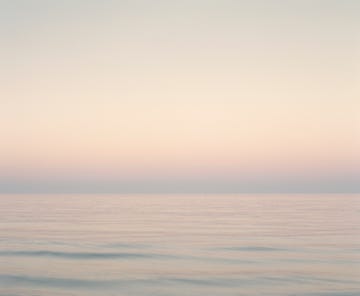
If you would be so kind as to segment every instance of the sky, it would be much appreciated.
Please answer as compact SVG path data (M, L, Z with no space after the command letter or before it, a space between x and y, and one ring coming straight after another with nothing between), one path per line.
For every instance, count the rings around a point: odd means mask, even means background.
M155 0L151 1L141 0L0 0L0 192L7 193L59 192L164 193L319 192L360 192L360 1L352 0L247 0Z

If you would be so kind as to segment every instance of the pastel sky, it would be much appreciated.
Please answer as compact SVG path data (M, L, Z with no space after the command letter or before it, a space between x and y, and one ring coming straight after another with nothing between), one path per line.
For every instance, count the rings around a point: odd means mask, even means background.
M360 2L355 0L261 0L152 0L0 0L0 80L0 192L358 192L360 188Z

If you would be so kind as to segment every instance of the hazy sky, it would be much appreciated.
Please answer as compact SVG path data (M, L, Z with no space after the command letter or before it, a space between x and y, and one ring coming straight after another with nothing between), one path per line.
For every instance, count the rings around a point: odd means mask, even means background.
M360 1L340 0L259 1L255 0L141 0L0 0L0 137L0 192L308 192L360 192Z

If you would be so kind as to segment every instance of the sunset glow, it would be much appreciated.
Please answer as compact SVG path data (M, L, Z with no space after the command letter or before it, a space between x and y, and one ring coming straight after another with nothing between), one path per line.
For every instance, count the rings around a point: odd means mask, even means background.
M3 63L0 71L5 83L1 90L0 125L0 191L87 191L86 186L90 183L105 191L158 191L163 184L170 191L317 191L358 191L360 167L359 115L360 79L360 21L355 11L360 8L357 1L332 2L320 1L271 1L272 5L259 1L224 1L30 1L5 1L0 12Z

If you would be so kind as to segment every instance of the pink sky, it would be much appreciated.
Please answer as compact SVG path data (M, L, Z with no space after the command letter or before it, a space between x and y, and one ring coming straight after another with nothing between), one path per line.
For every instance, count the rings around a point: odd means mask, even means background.
M149 10L145 1L140 5L109 1L89 4L85 1L65 1L54 6L43 4L8 4L0 21L7 29L2 33L4 62L0 71L6 84L1 90L0 127L1 140L0 159L0 175L4 181L0 185L6 188L35 180L39 184L59 179L78 180L88 179L101 184L109 181L140 180L138 186L155 178L176 184L177 180L195 181L205 177L211 182L243 184L252 179L257 184L271 179L288 187L289 178L299 178L298 191L304 182L319 182L318 191L326 190L326 180L353 191L360 169L359 113L360 55L359 19L354 12L360 3L349 1L314 5L307 2L256 4L246 1L232 2L185 1L181 5L157 0ZM234 190L242 191L239 184Z

